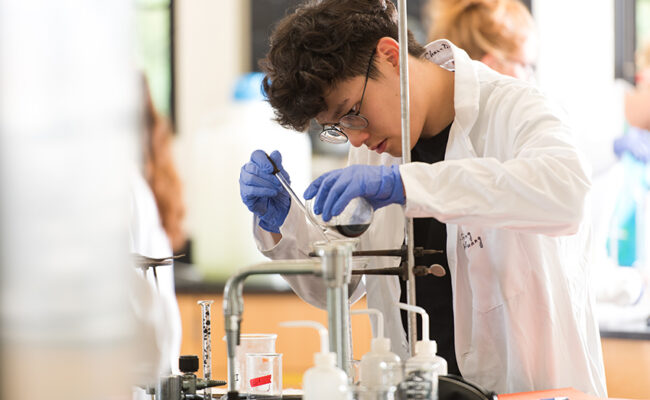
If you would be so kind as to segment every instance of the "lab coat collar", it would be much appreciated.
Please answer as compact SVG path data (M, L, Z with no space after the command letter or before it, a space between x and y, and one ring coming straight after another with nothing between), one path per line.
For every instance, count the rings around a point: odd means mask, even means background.
M476 69L472 66L472 61L464 50L457 47L447 39L441 39L430 43L425 46L424 58L437 64L441 67L450 71L454 71L456 75L454 81L454 101L455 113L454 124L458 124L461 132L467 135L474 124L478 116L479 104L479 81Z

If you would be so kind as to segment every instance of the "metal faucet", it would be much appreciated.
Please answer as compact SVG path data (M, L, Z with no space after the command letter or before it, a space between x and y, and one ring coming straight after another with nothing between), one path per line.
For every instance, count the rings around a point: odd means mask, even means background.
M327 287L327 300L329 347L331 352L335 352L337 356L337 365L346 372L348 376L352 376L351 363L352 358L350 321L348 287L351 281L352 269L352 253L358 242L357 238L325 242L318 242L314 244L314 250L321 259L322 265L322 277Z
M327 288L327 302L329 342L331 351L337 352L337 365L350 375L350 367L351 345L349 323L348 285L351 279L351 266L352 252L357 242L356 238L326 242L318 242L313 245L315 252L321 259L287 260L280 260L257 264L240 270L227 281L224 291L224 301L223 305L227 347L228 369L228 399L239 399L235 383L235 363L237 347L240 341L241 325L243 309L243 283L247 276L265 274L304 275L319 276L323 278Z
M243 283L247 276L265 274L279 274L292 275L311 274L316 275L320 273L320 260L314 259L308 259L306 260L283 260L273 261L266 263L257 264L240 270L227 281L224 291L224 301L223 306L225 322L225 328L227 347L228 379L228 399L238 400L239 398L235 383L235 363L237 346L240 344L240 328L243 310Z

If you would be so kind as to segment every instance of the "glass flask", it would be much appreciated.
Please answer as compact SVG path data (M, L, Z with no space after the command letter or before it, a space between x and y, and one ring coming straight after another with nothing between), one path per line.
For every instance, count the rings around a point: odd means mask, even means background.
M314 201L314 197L306 202L306 207L309 214L309 218L317 223L321 228L334 230L347 237L358 237L366 231L371 223L374 215L374 210L371 204L363 197L358 197L351 200L342 212L338 215L334 216L328 221L324 221L321 215L316 214L313 209Z

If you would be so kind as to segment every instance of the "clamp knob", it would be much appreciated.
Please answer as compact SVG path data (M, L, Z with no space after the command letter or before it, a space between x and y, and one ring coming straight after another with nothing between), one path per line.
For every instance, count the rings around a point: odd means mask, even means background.
M199 361L198 356L194 355L182 355L179 359L179 368L182 373L194 373L198 371L199 367Z

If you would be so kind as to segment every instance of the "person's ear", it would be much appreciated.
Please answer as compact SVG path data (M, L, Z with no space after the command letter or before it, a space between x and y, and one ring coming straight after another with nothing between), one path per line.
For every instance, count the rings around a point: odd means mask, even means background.
M377 55L381 60L385 60L389 62L395 68L399 67L399 45L397 41L390 37L382 37L378 42L376 47L376 51Z

